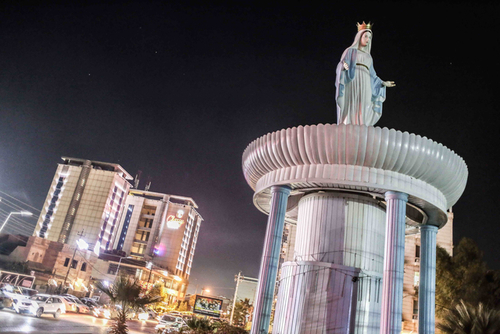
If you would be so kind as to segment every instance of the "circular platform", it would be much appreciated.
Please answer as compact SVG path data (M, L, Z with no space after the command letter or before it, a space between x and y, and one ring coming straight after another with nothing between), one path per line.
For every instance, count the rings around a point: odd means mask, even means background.
M468 175L468 169L462 158L443 145L421 136L386 128L352 125L319 124L310 126L300 126L267 134L250 143L243 154L243 170L247 183L255 190L254 203L261 212L269 213L270 188L274 185L288 185L293 189L288 202L286 219L292 222L296 221L298 200L307 193L318 191L335 191L356 193L377 198L383 203L385 191L397 191L407 193L409 197L407 213L410 223L443 226L447 220L446 210L455 204L464 191Z

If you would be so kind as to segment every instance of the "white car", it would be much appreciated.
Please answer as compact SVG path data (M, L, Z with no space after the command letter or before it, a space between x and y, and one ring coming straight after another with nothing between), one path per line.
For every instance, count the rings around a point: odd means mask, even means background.
M143 320L145 321L149 319L149 313L145 311L141 308L139 308L136 312L135 314L138 320Z
M60 296L55 296L43 294L38 294L33 296L28 300L23 300L19 307L19 311L23 313L27 313L35 315L36 317L40 317L44 314L53 314L54 318L58 318L61 314L66 313L65 305Z
M17 313L19 313L19 306L24 300L28 300L30 296L28 291L24 291L23 288L16 286L12 286L7 284L0 287L0 309L7 308L11 308ZM28 289L29 290L37 292L36 290Z
M160 317L159 322L155 329L157 333L162 333L165 329L174 328L180 328L185 327L187 326L183 319L181 317L177 317L172 315L167 314Z

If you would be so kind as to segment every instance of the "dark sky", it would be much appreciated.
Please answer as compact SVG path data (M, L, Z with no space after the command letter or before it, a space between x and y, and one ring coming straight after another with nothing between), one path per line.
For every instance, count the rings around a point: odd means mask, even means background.
M468 184L464 194L455 207L455 241L466 235L479 243L490 266L500 270L499 222L498 217L499 194L498 101L499 52L498 5L493 3L411 2L338 2L303 2L299 5L262 5L246 1L200 5L165 1L117 2L52 2L31 6L16 2L2 2L0 10L0 190L41 209L60 156L66 156L118 163L133 175L139 170L143 171L142 189L147 175L152 178L152 191L188 196L195 200L204 219L192 271L192 286L210 287L214 294L232 295L234 286L233 277L240 269L245 275L257 277L267 218L252 205L252 191L245 181L241 170L241 156L246 146L261 135L292 126L336 122L334 95L335 69L343 50L351 45L356 31L355 22L369 20L375 23L372 52L375 68L382 79L396 81L397 87L388 90L383 116L377 125L426 136L450 148L463 157L469 168Z

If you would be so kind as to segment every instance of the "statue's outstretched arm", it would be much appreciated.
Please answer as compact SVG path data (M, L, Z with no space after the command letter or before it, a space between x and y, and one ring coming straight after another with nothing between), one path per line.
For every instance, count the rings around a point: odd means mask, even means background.
M394 81L383 81L382 84L383 85L387 87L395 87L396 85Z

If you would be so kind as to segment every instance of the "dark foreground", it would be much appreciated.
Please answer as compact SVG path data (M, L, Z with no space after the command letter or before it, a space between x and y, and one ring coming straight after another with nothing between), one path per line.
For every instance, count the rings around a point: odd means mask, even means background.
M0 313L0 333L23 333L52 334L105 334L112 323L112 320L98 319L89 315L71 314L64 314L58 319L54 319L52 315L45 314L40 319L33 316L16 314L11 311L2 310ZM151 320L147 321L129 320L127 323L131 334L146 333L153 333L157 322Z

